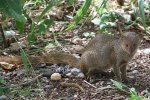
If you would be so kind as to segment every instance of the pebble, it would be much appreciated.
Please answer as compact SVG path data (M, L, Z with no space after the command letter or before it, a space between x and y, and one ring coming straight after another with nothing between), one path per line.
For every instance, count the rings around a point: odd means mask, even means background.
M146 54L150 54L150 48L147 48L142 51Z
M10 100L7 96L3 95L1 95L0 98L0 100Z
M79 78L84 78L85 77L83 73L80 73L76 76Z
M53 86L51 85L46 85L44 88L44 90L49 90L53 88Z
M78 96L79 95L74 95L74 98L77 98Z
M41 81L47 83L49 82L47 77L43 77L42 79L41 77Z
M72 74L71 73L67 73L66 76L70 77Z
M57 73L53 73L51 76L51 80L52 80L56 81L61 79L61 74Z
M76 68L72 68L74 69L71 69L71 73L74 75L78 75L80 72L80 70Z
M61 74L62 75L67 73L70 72L69 65L65 65L67 66L60 67L56 69L56 72Z
M134 74L138 73L138 70L133 70L132 73Z
M72 42L77 45L81 45L82 44L82 40L79 38L75 38L75 40L74 38Z
M136 77L132 76L127 76L131 79L134 79Z

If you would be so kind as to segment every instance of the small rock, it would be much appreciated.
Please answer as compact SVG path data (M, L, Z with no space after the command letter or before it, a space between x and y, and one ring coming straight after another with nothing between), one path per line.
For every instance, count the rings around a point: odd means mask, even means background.
M80 70L76 68L72 68L74 69L71 69L71 73L74 75L78 75L80 72Z
M78 96L79 95L74 95L74 98L77 98Z
M17 76L20 77L24 75L24 71L22 70L17 70L16 73ZM14 72L13 74L15 74Z
M136 77L132 76L127 76L131 79L134 79Z
M107 85L111 85L112 83L111 82L107 82Z
M61 75L58 73L53 73L51 76L51 80L52 80L56 81L61 79Z
M0 98L0 100L10 100L7 96L3 95L1 95Z
M66 76L70 77L71 75L71 73L67 73Z
M69 78L65 78L65 81L71 80Z
M147 48L142 51L146 54L150 54L150 48Z
M134 74L138 73L138 70L133 70L132 73Z
M85 77L83 73L80 73L76 76L79 78L84 78Z
M56 72L61 74L62 75L66 74L66 73L70 72L69 66L67 65L65 66L63 66L56 69Z
M44 88L44 90L50 90L54 87L51 85L46 85Z
M42 79L41 77L41 81L47 83L49 82L47 77L43 77Z
M82 44L82 40L79 38L74 38L72 42L77 45L81 45Z

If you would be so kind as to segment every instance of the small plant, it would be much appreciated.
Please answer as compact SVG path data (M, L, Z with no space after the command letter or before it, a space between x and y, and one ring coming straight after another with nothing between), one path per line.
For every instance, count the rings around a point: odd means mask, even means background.
M8 88L4 87L4 84L6 84L6 82L4 78L0 76L0 95L2 95L8 92Z
M82 6L77 12L76 16L74 17L74 21L71 23L69 25L67 29L64 30L67 31L71 29L77 25L87 12L91 4L92 0L85 0L84 4Z
M114 80L111 79L111 80L116 88L121 91L127 94L128 96L129 94L129 96L128 100L149 100L143 97L139 96L135 89L136 88L130 88L128 87L124 84L120 82L118 82Z

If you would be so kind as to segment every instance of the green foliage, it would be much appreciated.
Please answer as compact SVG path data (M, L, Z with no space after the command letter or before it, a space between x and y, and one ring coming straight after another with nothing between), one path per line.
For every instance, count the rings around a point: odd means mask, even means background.
M131 88L130 91L130 96L128 100L144 100L142 97L138 96L137 92L136 92L135 88Z
M5 84L6 82L3 77L0 76L0 84Z
M2 87L0 85L0 95L3 95L9 92L9 89L8 88Z
M1 87L1 84L6 84L6 82L3 77L0 76L0 95L2 95L8 92L8 89L4 87Z
M129 94L130 98L129 96L128 100L144 100L140 95L139 97L135 89L136 88L128 88L127 86L120 82L115 81L111 79L111 80L116 88L121 91L125 92L125 93Z
M47 7L45 8L41 14L38 19L39 22L43 16L54 6L58 5L59 4L61 0L53 0L49 2Z
M67 31L71 29L77 25L87 12L91 4L92 0L86 0L82 6L77 12L76 16L74 17L74 21L71 23L70 23L68 27L65 31Z
M118 13L112 12L106 12L108 13L103 13L100 18L96 18L93 20L92 21L95 25L99 25L99 31L102 33L108 33L107 30L109 28L117 26L116 25L116 20L120 17L122 17L117 14Z
M25 17L23 15L22 3L21 0L1 0L0 7L0 12L1 10L4 14L8 14L6 15L13 17L16 21L17 27L21 33L22 32L23 32L24 25L26 21Z
M21 56L23 64L25 69L26 74L27 76L30 68L29 67L29 65L30 65L28 60L27 55L24 50L21 49Z
M36 21L34 20L33 22L32 20L31 31L28 37L29 44L30 43L34 43L36 39L36 34L39 33L44 33L50 26L54 24L52 19L42 19L43 17L52 7L57 5L61 3L59 2L62 0L51 0L46 7L42 12L41 14Z
M52 19L44 19L46 20L42 20L41 23L40 21L38 26L37 24L37 30L38 28L37 32L40 33L45 33L48 28L52 25L54 24L52 23L54 23Z
M139 14L141 18L141 20L145 30L146 30L146 26L145 17L144 7L143 0L138 0L139 13Z
M77 0L66 0L69 5L73 5Z
M99 31L102 33L108 33L106 34L110 33L108 31L109 28L116 27L116 23L117 19L122 18L121 16L113 11L109 11L107 8L108 2L108 0L103 0L100 6L98 7L96 7L96 11L98 12L99 16L99 18L94 18L92 21L94 24L99 26Z
M100 16L103 14L106 9L107 5L106 7L107 3L108 0L103 0L102 4L101 5L98 9L98 12Z
M118 89L122 91L127 91L123 89L128 87L127 86L120 82L118 82L114 80L111 79L111 81L112 81L114 86Z
M12 96L17 97L27 97L31 96L31 92L29 88L21 88L20 87L13 89L11 92L11 97L14 97Z

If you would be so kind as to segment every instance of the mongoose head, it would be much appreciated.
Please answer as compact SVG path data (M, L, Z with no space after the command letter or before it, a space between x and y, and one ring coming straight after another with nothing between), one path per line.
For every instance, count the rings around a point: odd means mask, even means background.
M134 32L125 32L127 33L123 33L120 39L121 39L121 45L122 49L130 55L134 55L141 41L142 37L141 35Z

